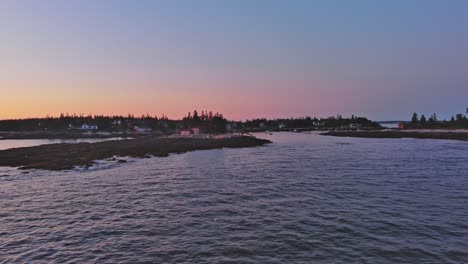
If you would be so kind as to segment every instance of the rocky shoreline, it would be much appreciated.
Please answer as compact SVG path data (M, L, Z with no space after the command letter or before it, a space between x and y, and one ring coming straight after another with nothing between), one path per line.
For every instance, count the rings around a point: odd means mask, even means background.
M226 148L238 148L262 146L271 142L271 141L248 136L239 136L235 137L215 139L211 138L206 139L196 138L144 138L124 140L108 141L93 143L83 143L69 144L63 143L11 149L0 151L0 166L17 167L21 169L69 170L79 166L89 167L93 165L95 160L109 159L108 158L128 156L133 157L148 157L152 156L165 157L172 153L182 153L190 151Z
M468 141L468 133L457 132L437 131L426 131L422 132L410 131L392 131L387 130L383 131L331 131L319 134L326 136L348 137L371 138L407 138L430 139L436 139L455 140Z

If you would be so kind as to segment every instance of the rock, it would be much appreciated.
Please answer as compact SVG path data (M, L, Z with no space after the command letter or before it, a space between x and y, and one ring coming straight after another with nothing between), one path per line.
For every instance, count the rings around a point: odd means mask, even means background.
M21 169L31 169L64 170L72 169L78 166L91 166L94 160L104 160L109 159L122 163L127 161L115 157L125 157L123 156L138 157L165 157L172 153L183 153L189 151L228 148L238 148L262 146L272 142L267 140L246 136L226 138L215 139L211 138L139 138L126 140L98 142L94 143L58 144L43 145L23 148L9 149L0 151L0 166L21 167Z

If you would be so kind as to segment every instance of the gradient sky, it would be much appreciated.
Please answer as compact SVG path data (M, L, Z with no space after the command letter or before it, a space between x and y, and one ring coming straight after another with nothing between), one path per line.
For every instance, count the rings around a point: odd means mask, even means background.
M447 0L337 1L211 0L181 1L125 0L1 0L0 5L0 118L58 115L62 112L92 114L165 114L172 118L179 118L193 109L207 109L222 112L230 119L243 119L257 117L324 116L340 114L346 115L357 114L376 120L409 119L412 112L427 113L437 112L441 117L463 112L468 105L468 1Z

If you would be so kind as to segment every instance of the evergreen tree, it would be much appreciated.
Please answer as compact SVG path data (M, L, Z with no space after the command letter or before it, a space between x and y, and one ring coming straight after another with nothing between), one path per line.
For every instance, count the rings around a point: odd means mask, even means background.
M435 113L433 114L429 117L429 118L427 122L428 126L434 126L436 122L437 118Z
M193 120L196 122L200 121L200 118L197 111L195 110L194 109L193 116Z
M426 127L427 123L426 117L423 115L421 115L420 122L419 122L421 127Z
M417 127L419 125L419 121L417 113L413 113L413 115L411 121L411 125Z

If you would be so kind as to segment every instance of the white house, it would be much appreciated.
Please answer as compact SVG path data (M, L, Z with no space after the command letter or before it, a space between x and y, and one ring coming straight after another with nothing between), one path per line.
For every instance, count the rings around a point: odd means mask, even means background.
M82 124L82 127L81 125L80 129L85 130L96 130L99 128L97 127L99 126L95 125Z
M324 126L324 122L317 121L313 121L313 125L316 126Z
M151 132L151 128L147 127L137 126L135 126L133 127L136 132L144 133L149 132Z

